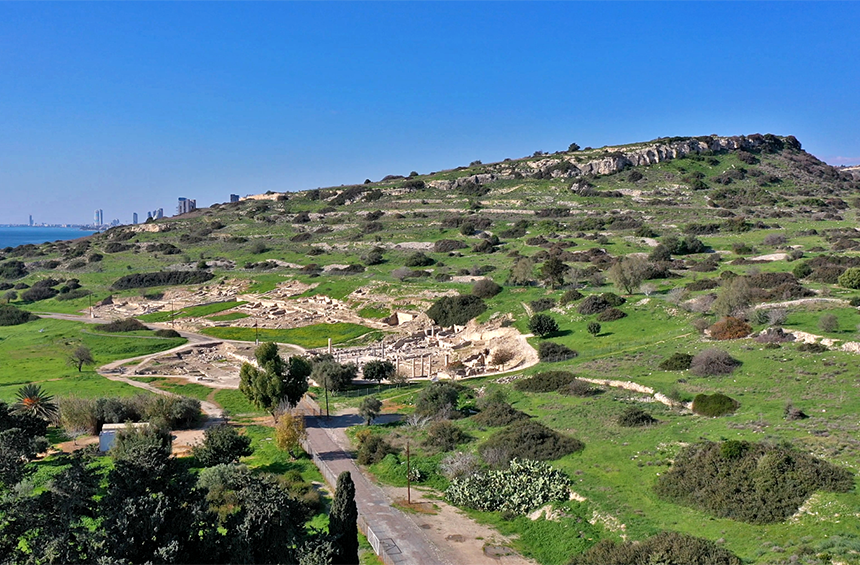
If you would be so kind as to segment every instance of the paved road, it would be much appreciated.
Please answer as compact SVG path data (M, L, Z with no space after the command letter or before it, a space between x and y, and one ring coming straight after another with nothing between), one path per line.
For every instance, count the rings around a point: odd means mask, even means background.
M318 456L317 463L327 467L333 479L345 470L350 472L356 488L356 501L359 512L369 524L380 543L385 554L383 558L386 563L417 565L452 565L456 563L443 554L438 547L429 540L422 529L411 519L393 506L384 492L363 474L349 453L350 443L345 431L349 427L362 423L361 416L347 414L329 418L310 416L306 418L307 441L310 449Z

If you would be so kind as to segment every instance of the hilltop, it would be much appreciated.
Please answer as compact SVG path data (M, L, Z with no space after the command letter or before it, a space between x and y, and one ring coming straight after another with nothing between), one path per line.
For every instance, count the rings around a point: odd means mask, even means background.
M137 318L251 343L258 337L324 350L330 337L342 360L360 360L378 354L397 355L406 377L428 358L436 376L464 377L458 406L464 416L487 408L482 399L494 393L547 428L577 438L579 447L550 461L571 478L578 499L556 504L539 519L475 510L471 515L519 538L516 549L542 563L565 563L599 539L643 540L661 530L704 537L750 562L782 563L796 555L810 563L851 562L860 533L856 476L841 474L832 491L807 482L777 511L760 500L740 513L720 499L697 507L694 494L672 491L658 478L691 462L675 462L693 444L702 457L724 457L759 469L791 454L781 444L788 442L805 455L793 458L804 469L819 469L809 455L853 473L860 467L860 445L856 440L858 323L860 248L860 175L855 168L834 168L808 154L794 136L676 137L602 148L578 148L485 164L479 162L427 174L389 175L379 181L291 193L267 193L136 226L121 226L81 240L0 250L0 294L22 309L72 313L93 308L98 316ZM466 417L450 420L463 442L452 448L414 447L413 460L432 487L443 490L450 481L440 462L460 450L486 464L495 425ZM429 432L421 427L374 427L373 431L396 447L425 445ZM387 410L413 412L422 382L413 389L382 391ZM369 467L385 482L401 484L399 454ZM0 398L9 399L22 378L0 365ZM234 351L224 351L216 364L235 373ZM515 384L542 372L550 386ZM558 328L548 328L532 322L539 312L550 317ZM356 398L338 398L339 406L357 408ZM501 364L492 360L504 350L513 355Z

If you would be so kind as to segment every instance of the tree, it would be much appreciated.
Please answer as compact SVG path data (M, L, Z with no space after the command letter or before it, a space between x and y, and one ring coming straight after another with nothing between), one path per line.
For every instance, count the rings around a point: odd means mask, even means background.
M58 418L58 410L57 406L53 401L53 396L42 390L41 386L34 384L27 384L20 388L16 394L17 402L13 405L13 409L18 413L31 415L44 420L53 422Z
M860 267L853 267L846 270L843 274L838 277L838 282L840 286L853 289L860 289Z
M277 408L284 400L291 406L295 406L308 389L308 377L311 371L311 365L305 358L294 356L285 361L279 355L277 345L271 341L260 345L255 352L258 368L248 363L243 364L240 371L240 391L254 404L270 413L277 420Z
M528 324L529 330L534 334L540 337L544 337L558 331L559 327L557 322L550 315L540 313L531 317Z
M336 554L332 560L332 564L354 565L359 562L358 553L358 532L357 525L358 513L355 501L355 487L349 471L344 471L338 476L336 490L329 517L329 533L336 537Z
M478 281L473 285L472 294L481 298L492 298L502 291L503 288L490 279L483 279Z
M365 364L362 369L362 372L365 379L380 382L384 380L390 380L395 373L396 369L395 365L391 362L386 360L374 360Z
M647 273L647 262L643 259L638 257L624 256L621 260L612 265L607 273L608 278L618 289L626 294L632 294L634 290L642 283Z
M574 152L579 151L580 147L577 143L573 142L575 143L571 143L568 148L568 152Z
M506 364L515 358L515 353L511 349L505 348L497 348L493 353L490 360L491 365L496 366L504 368L505 363Z
M379 415L382 407L382 403L378 398L371 396L363 398L359 408L359 414L365 421L366 425L370 425L375 418Z
M67 364L77 368L79 372L82 372L82 366L87 365L94 365L95 361L89 349L83 345L79 345L70 353L67 360Z
M721 316L730 316L743 312L752 303L752 291L746 278L738 276L730 279L725 282L717 298L712 305L714 311Z
M527 286L533 281L533 273L534 263L532 259L525 257L520 257L513 265L509 276L506 283L513 286Z
M476 317L485 311L487 307L481 298L471 295L462 295L460 296L446 296L442 297L438 300L427 310L427 314L434 322L443 327L448 327L456 325L465 325L472 319Z
M298 452L301 447L302 442L307 436L304 419L303 415L290 412L285 412L279 419L275 428L275 438L277 446L288 453L294 460L298 456Z
M542 264L540 272L541 278L551 289L561 285L564 280L564 276L568 268L557 256L551 256Z
M820 317L818 324L820 329L824 332L828 333L832 333L838 331L839 327L839 321L836 315L831 313L829 314L825 314Z
M203 444L194 447L193 456L202 466L207 467L222 464L237 463L240 457L252 455L253 451L251 447L251 438L239 434L235 428L226 424L221 424L206 429Z
M345 389L357 375L357 366L354 364L341 364L337 362L329 355L324 355L319 357L314 361L311 374L311 378L320 386L324 388L326 399L326 415L329 416L328 397L329 392L336 392Z
M587 326L587 330L591 335L596 337L600 332L601 330L601 326L599 323L595 322L591 321L593 322L589 322Z

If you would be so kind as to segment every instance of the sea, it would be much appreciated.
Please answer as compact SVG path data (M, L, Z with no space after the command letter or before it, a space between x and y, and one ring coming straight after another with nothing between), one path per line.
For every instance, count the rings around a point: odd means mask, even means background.
M6 227L0 226L0 249L7 247L14 247L25 244L38 244L60 240L68 240L75 239L91 235L94 231L82 230L78 228L48 227L30 227L26 226Z

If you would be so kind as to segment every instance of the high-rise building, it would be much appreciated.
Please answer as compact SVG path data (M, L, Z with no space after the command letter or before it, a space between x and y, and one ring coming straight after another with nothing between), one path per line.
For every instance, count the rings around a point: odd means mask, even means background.
M155 220L156 219L162 219L164 216L163 208L158 208L154 213Z
M181 215L192 211L196 209L196 200L183 197L178 197L177 215Z
M98 226L103 225L104 223L104 214L102 209L97 209L94 213L94 224Z
M239 202L240 197L236 194L230 194L230 203L234 203Z
M33 227L32 226L34 225L33 216L31 215L29 215L29 226Z
M138 213L134 212L132 216L132 222L134 225L138 224Z

